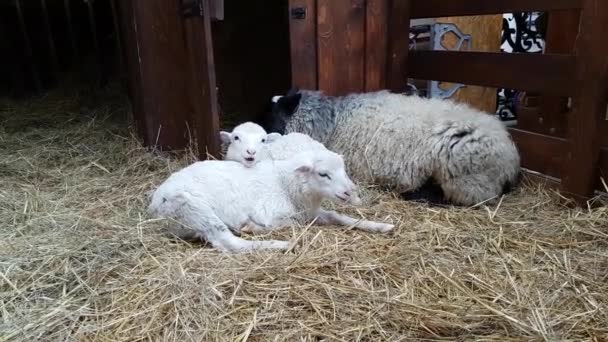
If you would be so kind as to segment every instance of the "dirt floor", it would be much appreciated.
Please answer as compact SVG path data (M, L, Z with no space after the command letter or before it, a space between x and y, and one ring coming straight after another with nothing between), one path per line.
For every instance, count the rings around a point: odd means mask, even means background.
M365 205L358 209L338 208L348 213L397 223L396 232L384 236L341 228L295 227L257 238L297 239L293 251L227 255L211 249L204 244L175 241L165 233L163 222L145 217L146 192L162 182L170 173L191 162L191 154L164 155L143 149L128 126L128 108L121 96L107 94L91 101L83 95L52 94L23 103L2 102L0 118L0 341L136 341L140 340L201 341L297 341L493 340L498 341L545 340L598 341L608 338L608 208L569 210L559 195L538 186L526 185L507 196L496 206L475 208L434 208L421 204L403 202L370 186L364 190Z

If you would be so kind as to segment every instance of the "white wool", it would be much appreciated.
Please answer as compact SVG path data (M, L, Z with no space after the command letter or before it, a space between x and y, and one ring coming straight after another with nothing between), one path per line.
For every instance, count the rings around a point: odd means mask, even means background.
M249 241L233 235L247 227L254 232L264 232L297 222L304 223L318 217L317 224L332 224L353 225L361 229L374 232L385 232L393 229L392 225L367 221L359 221L321 208L321 203L324 199L355 204L361 203L355 191L355 186L346 173L342 157L330 151L301 153L285 161L262 161L254 168L247 168L239 163L231 161L204 161L195 163L173 174L157 188L152 197L148 212L154 216L174 219L180 224L172 229L175 234L183 238L203 238L221 251L249 251L255 249L287 249L289 241Z
M310 151L326 151L327 149L324 145L305 134L299 133L292 133L285 135L281 135L277 133L267 134L265 130L260 126L251 122L246 122L235 127L230 133L226 132L220 132L223 142L228 145L224 159L239 162L248 167L252 167L257 163L263 160L283 160L291 157L301 152ZM237 142L233 139L238 136ZM253 155L248 152L256 152Z

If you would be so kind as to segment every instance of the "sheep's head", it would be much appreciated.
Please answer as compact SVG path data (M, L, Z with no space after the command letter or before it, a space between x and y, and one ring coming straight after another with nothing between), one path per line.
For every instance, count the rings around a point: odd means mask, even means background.
M273 132L281 134L286 134L286 125L289 120L296 111L301 101L302 95L297 88L292 88L287 94L274 96L272 97L269 108L259 116L257 122L268 132Z
M347 174L342 156L330 151L316 151L312 152L304 152L295 157L299 162L295 171L304 177L309 188L309 190L327 199L340 203L347 203L355 205L362 204L357 192L357 187Z
M267 150L264 145L273 141L282 135L275 133L268 134L261 126L251 122L246 122L235 127L232 132L221 131L220 134L221 141L229 146L226 153L225 159L239 162L246 167L252 167L262 160L266 159Z

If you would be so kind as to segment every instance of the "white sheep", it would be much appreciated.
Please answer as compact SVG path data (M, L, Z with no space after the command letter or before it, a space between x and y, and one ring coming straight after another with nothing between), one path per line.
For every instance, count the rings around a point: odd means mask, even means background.
M496 198L517 182L520 169L520 157L505 126L496 118L464 104L458 104L452 101L401 95L383 91L335 97L327 96L317 91L291 91L286 96L272 98L273 110L259 121L268 132L286 133L297 132L304 133L321 142L329 149L344 155L349 173L357 180L374 182L395 187L401 192L414 191L433 179L441 188L446 199L454 204L471 205Z
M235 161L204 161L195 163L173 174L154 191L148 211L151 215L172 219L179 223L172 233L185 239L200 238L207 240L216 248L223 251L249 251L255 249L288 249L289 241L249 241L236 236L247 226L254 234L276 229L295 223L306 223L316 218L316 223L322 225L346 225L372 232L389 232L394 225L356 219L321 208L321 202L326 199L342 203L361 204L355 186L346 173L343 158L339 155L330 151L301 152L289 159L278 161L267 160L259 162L256 167L248 168Z
M252 122L245 122L235 127L232 132L220 131L221 142L227 146L224 159L236 161L241 163L247 167L252 167L262 160L282 160L287 159L298 153L306 151L322 151L327 150L324 145L305 134L297 133L292 133L285 135L274 133L269 134L259 125Z

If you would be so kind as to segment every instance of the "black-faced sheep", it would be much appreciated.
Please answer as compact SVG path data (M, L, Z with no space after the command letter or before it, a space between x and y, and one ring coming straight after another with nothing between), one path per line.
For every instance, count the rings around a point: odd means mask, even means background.
M456 205L472 205L495 199L517 182L520 169L520 157L505 126L496 118L465 105L446 100L430 99L391 93L387 91L348 95L339 97L325 96L321 91L292 91L284 96L274 96L272 112L262 116L258 121L267 131L283 134L294 132L304 133L321 142L329 149L343 155L349 172L356 180L373 182L394 187L401 193L415 191L432 180L441 187L446 200Z

